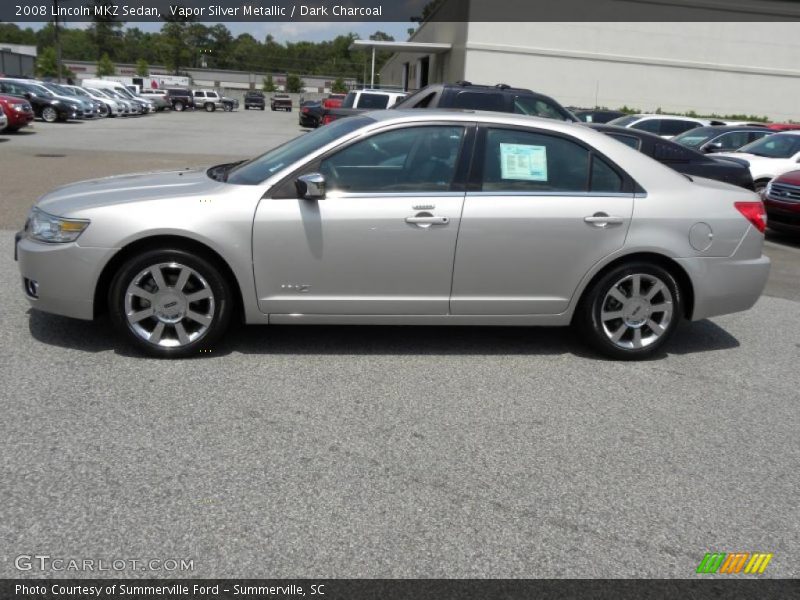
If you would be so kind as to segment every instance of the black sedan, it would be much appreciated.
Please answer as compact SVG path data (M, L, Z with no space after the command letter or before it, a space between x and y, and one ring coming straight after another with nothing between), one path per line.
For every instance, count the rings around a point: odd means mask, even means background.
M748 162L742 159L723 157L715 158L652 134L639 130L601 124L588 124L586 125L602 132L651 157L665 165L683 174L713 179L752 190L755 189Z
M703 153L732 152L737 150L743 146L775 132L764 127L756 126L710 126L692 129L679 135L671 140L675 142Z
M322 117L323 109L321 101L306 101L301 104L299 115L299 124L301 127L314 128L318 128Z
M64 121L81 118L82 110L78 104L42 94L37 94L36 88L20 81L7 79L0 79L0 93L27 99L32 106L35 116L47 122Z

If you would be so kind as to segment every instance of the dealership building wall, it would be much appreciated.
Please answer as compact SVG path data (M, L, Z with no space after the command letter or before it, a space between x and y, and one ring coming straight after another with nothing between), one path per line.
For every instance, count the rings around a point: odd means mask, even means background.
M444 23L424 23L410 40L453 44L450 52L427 56L409 52L394 55L381 71L381 84L402 86L406 72L409 89L426 82L419 75L427 73L427 83L467 80L476 83L505 83L544 92L568 106L617 108L627 106L645 111L684 112L761 115L777 120L800 120L800 23L518 23L498 22Z

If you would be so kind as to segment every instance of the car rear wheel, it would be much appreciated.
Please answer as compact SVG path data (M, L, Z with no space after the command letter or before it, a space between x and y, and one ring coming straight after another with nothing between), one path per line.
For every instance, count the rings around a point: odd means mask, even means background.
M626 360L638 360L648 358L658 352L673 334L682 314L683 296L675 279L666 269L654 264L638 262L625 264L611 270L598 280L587 292L577 310L576 323L590 344L601 353L612 358Z
M182 357L193 356L210 349L226 330L229 324L232 305L231 295L226 282L219 269L210 261L180 249L152 250L130 260L116 273L109 294L109 304L112 321L127 341L146 353L158 357Z
M55 108L51 107L45 107L42 111L42 118L45 122L50 123L56 122L58 118L58 114Z
M216 109L215 105L212 103L206 103L204 106L205 110L208 112L214 112Z

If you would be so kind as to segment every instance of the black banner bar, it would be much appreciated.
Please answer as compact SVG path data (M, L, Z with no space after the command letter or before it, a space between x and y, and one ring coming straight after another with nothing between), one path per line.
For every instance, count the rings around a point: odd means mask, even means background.
M222 600L296 600L302 598L317 600L541 600L558 599L629 600L698 600L703 599L748 600L779 600L800 597L800 580L722 579L713 578L684 580L322 580L305 579L289 580L226 579L219 580L71 579L60 580L36 579L0 580L0 597L4 600Z
M48 22L56 18L68 22L88 22L94 19L111 19L123 22L156 22L168 20L191 20L197 22L301 22L306 21L329 22L406 22L422 20L456 22L536 22L559 21L609 22L740 21L800 21L800 0L452 0L24 0L1 0L0 5L0 22Z

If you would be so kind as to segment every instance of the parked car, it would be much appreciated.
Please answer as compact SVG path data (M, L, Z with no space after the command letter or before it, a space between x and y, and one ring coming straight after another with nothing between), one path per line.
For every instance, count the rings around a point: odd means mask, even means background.
M16 96L6 95L0 95L0 112L3 116L0 120L0 131L9 132L15 132L24 127L28 126L34 119L34 113L30 102L25 99Z
M103 99L89 93L88 91L81 87L72 85L61 85L60 88L75 96L80 97L88 101L93 102L100 117L116 116L118 106L113 102L107 99Z
M330 93L328 97L322 100L321 103L322 108L327 109L332 109L341 107L347 95L348 94L342 93Z
M577 121L576 117L552 98L528 89L514 88L505 84L498 84L493 86L472 84L466 81L461 81L454 84L432 84L399 101L391 108L400 110L409 109L427 109L442 108L476 110L483 110L521 114L565 121ZM341 110L329 112L342 115Z
M222 96L223 109L227 112L230 112L238 109L240 104L238 99L225 96Z
M166 90L160 89L152 89L144 88L139 91L139 96L154 103L156 111L161 112L168 109L171 109L171 103L167 98L167 94Z
M215 90L194 90L192 91L196 108L201 108L209 112L213 112L218 109L223 110L224 108L221 97Z
M800 159L800 131L788 131L775 133L742 147L736 152L715 155L721 157L727 156L743 159L749 163L752 177L757 191L763 190L771 179L788 171L796 169Z
M299 118L299 125L302 127L315 128L319 127L323 112L323 102L319 101L305 101L301 106L298 114Z
M270 106L272 111L283 110L291 113L292 107L292 101L291 97L287 94L274 94L270 99Z
M370 111L391 108L408 95L401 91L369 88L371 89L355 90L348 92L339 108L324 108L322 114L321 125L325 125L338 119Z
M706 179L691 180L587 126L509 114L462 111L391 111L349 117L305 134L250 161L197 170L185 170L101 179L59 187L38 200L15 239L23 292L33 309L89 320L107 309L117 330L140 350L159 357L196 356L214 346L235 316L249 323L575 325L597 350L617 359L643 359L661 351L683 317L695 320L748 309L758 300L768 277L770 259L762 255L765 210L757 194Z
M92 88L90 87L86 89L92 93L107 97L121 105L123 109L122 114L126 116L131 116L141 114L141 107L133 102L131 99L118 93L114 90L110 88Z
M99 109L93 100L88 100L78 96L70 91L63 88L57 84L45 82L36 82L39 86L46 89L58 99L75 103L81 108L79 116L85 119L92 119L100 116Z
M657 114L637 114L622 117L608 121L608 125L637 129L658 135L663 138L669 139L684 132L700 127L706 127L712 125L724 125L724 121L703 119L680 116Z
M129 113L129 110L122 101L112 98L101 91L90 88L81 87L80 89L85 91L89 96L105 105L109 117L123 116Z
M796 123L769 123L764 126L773 131L791 131L800 130L800 124Z
M167 88L167 98L171 104L174 111L181 112L187 109L194 109L195 105L194 98L191 90L183 88Z
M623 111L605 110L582 109L570 111L581 121L588 123L598 123L603 124L626 115Z
M710 126L692 129L677 136L671 140L675 142L703 153L732 152L751 142L758 140L775 132L762 127L742 126Z
M589 127L602 132L677 171L686 175L709 178L745 188L754 191L754 183L749 170L749 163L742 159L714 157L703 154L674 142L640 130L618 127L606 124L590 124Z
M783 174L772 180L766 187L763 193L763 199L767 215L767 222L769 227L774 230L800 234L800 170L795 170Z
M48 123L78 119L82 108L76 103L57 99L45 89L30 83L7 79L0 79L0 93L23 98L29 101L34 111L35 116Z
M248 110L252 108L264 111L266 104L263 92L256 90L252 90L245 93L243 105L245 110Z

